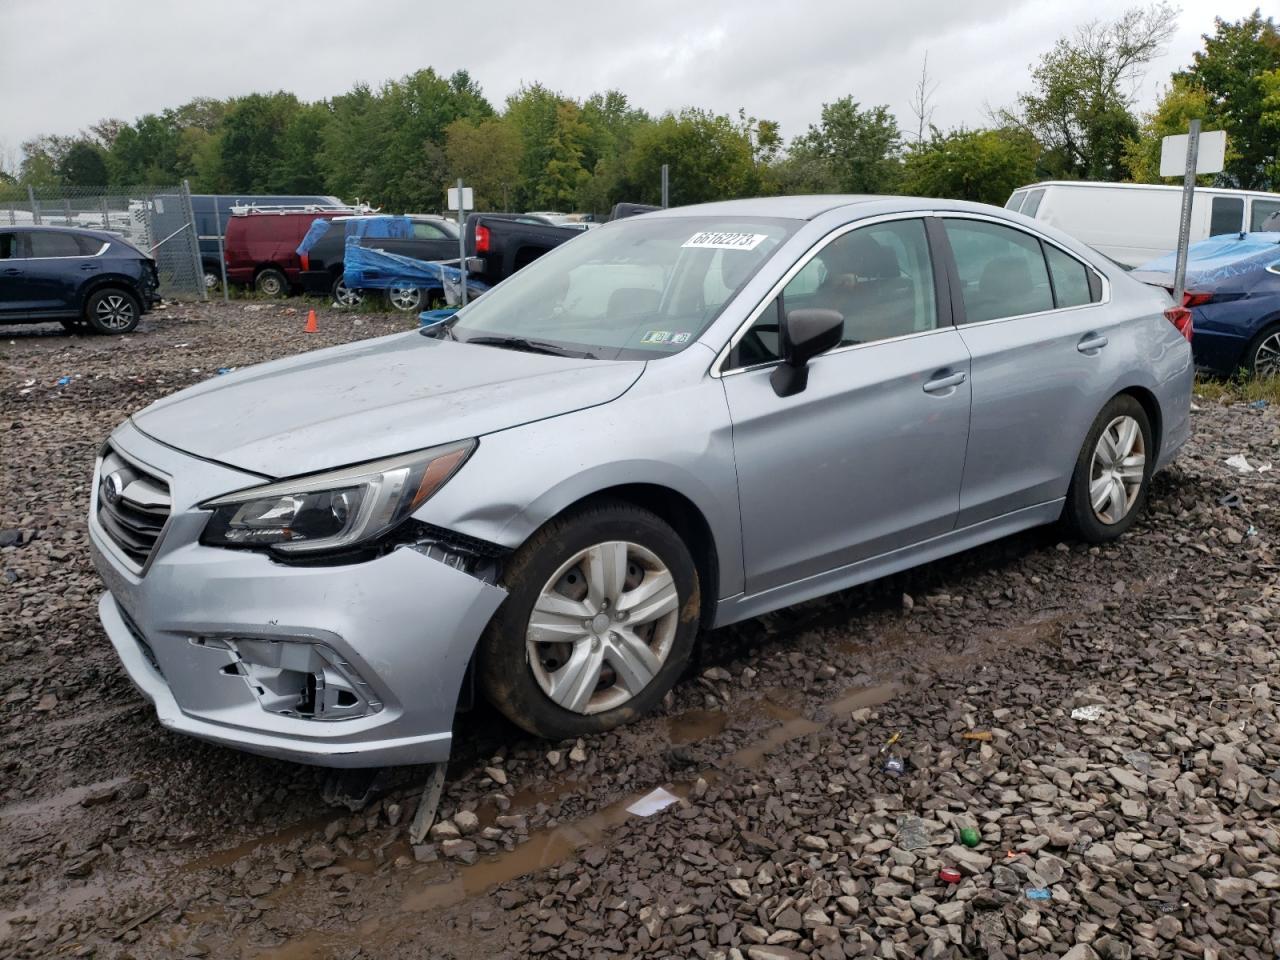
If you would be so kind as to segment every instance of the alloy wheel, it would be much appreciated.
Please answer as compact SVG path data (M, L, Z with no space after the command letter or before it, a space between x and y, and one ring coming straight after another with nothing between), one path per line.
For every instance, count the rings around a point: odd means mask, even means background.
M418 308L422 300L422 291L416 287L393 286L388 289L388 298L395 309L407 312Z
M96 320L102 328L113 330L125 330L134 322L134 307L132 302L127 296L120 294L108 294L99 300L94 309Z
M359 305L363 302L363 295L360 291L347 287L343 281L338 281L334 288L334 298L338 305L342 307L351 307Z
M1104 524L1115 524L1124 519L1132 508L1141 491L1145 476L1146 452L1142 429L1134 417L1120 416L1110 422L1099 437L1092 460L1090 472L1090 500L1095 517Z
M1254 375L1259 378L1265 378L1280 376L1280 331L1276 331L1262 341L1255 352L1253 363Z
M639 694L662 668L672 650L678 626L679 596L672 573L653 552L637 544L613 540L586 548L561 565L544 586L535 603L526 629L526 649L529 665L540 688L555 704L575 713L589 715L615 709Z
M219 274L207 270L203 275L203 279L206 290L211 292L217 290L220 284L220 278Z

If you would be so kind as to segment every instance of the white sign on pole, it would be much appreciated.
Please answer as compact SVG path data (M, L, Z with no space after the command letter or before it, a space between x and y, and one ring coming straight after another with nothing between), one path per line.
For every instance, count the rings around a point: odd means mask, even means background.
M452 210L474 210L474 205L473 188L469 187L462 188L462 201L461 206L458 201L459 188L447 188L447 209Z
M1225 131L1212 131L1199 134L1196 174L1209 174L1221 172L1224 168L1226 137ZM1186 173L1187 161L1188 134L1165 136L1162 141L1160 168L1160 175L1167 177L1182 176Z

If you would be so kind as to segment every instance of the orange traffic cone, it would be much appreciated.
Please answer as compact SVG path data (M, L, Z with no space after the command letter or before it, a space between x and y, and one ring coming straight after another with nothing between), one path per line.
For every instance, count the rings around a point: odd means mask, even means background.
M315 309L310 309L308 315L305 330L306 333L314 333L318 331L317 317Z

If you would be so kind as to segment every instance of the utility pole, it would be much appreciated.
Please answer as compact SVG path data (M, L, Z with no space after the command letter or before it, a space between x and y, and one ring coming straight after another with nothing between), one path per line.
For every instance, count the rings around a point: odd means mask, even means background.
M669 207L669 168L668 164L663 164L661 168L661 206L665 209Z

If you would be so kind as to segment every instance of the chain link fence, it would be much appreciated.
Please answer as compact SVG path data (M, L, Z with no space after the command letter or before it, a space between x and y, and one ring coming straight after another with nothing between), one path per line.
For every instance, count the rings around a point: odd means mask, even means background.
M46 225L105 230L119 233L156 260L162 296L173 299L206 299L207 294L189 188L185 182L172 186L31 188L24 186L0 185L0 226Z

